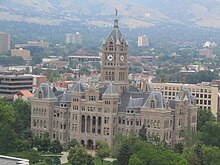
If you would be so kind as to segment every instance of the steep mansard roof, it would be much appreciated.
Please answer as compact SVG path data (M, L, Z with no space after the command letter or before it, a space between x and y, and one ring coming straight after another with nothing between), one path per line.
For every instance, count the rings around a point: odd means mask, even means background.
M134 98L130 97L129 102L127 108L141 108L143 100L143 98Z
M141 107L151 108L151 101L154 100L155 100L156 106L157 109L161 109L165 108L165 102L162 93L159 91L154 91L146 92L138 91L138 89L134 87L130 87L128 91L123 92L120 97L119 112L126 112L127 107L128 108L131 109L141 109Z
M56 97L52 89L48 83L42 83L38 89L36 91L34 95L34 97L38 97L38 94L41 93L42 93L42 99L56 99Z
M76 86L75 86L71 92L75 92L80 93L85 92L85 89L82 83L80 82L78 82Z
M150 108L151 106L151 101L154 100L155 100L157 104L156 106L157 110L158 108L163 109L165 106L165 104L163 96L161 91L151 91L151 92L145 104L144 103L144 107Z
M118 19L116 18L114 21L114 27L112 31L107 40L109 41L113 40L115 44L120 44L121 42L125 42L125 40L119 29L118 23ZM103 44L107 43L105 42L107 41L103 40Z
M58 96L59 102L62 103L70 102L71 100L71 94L69 93L64 92L62 95Z
M114 86L114 84L113 86L111 82L103 94L104 96L107 95L118 95Z
M119 99L120 102L119 107L119 112L126 112L126 108L130 108L139 109L141 108L149 96L149 93L140 91L135 87L133 86L129 86L129 90L128 91L124 91L121 95Z

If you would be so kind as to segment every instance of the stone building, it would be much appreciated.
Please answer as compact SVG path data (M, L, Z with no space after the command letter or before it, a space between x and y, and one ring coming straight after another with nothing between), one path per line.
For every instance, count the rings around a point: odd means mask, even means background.
M73 87L62 93L58 91L54 92L48 83L43 83L35 93L31 103L32 107L31 120L31 126L34 136L42 137L47 132L51 140L59 139L61 143L66 144L73 138L77 139L80 143L90 149L95 149L97 140L106 141L111 147L113 144L113 139L116 134L138 134L140 128L144 125L147 130L148 136L156 136L165 141L172 146L176 143L183 140L180 133L183 128L187 128L195 131L197 123L197 109L194 103L194 100L190 92L186 89L181 90L175 99L168 102L163 97L161 91L148 89L145 91L141 91L133 85L129 85L128 80L128 46L118 27L118 19L116 18L114 22L114 28L107 40L103 42L102 49L101 81L98 87L91 83L86 89L80 81Z

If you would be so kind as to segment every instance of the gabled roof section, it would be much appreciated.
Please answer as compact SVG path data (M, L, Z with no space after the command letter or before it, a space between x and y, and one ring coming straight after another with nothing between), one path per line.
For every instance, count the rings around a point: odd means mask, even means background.
M119 108L119 112L126 112L126 108L131 108L132 105L133 108L131 109L138 108L138 106L142 106L140 108L143 106L149 96L149 93L140 91L124 91L121 95L119 99L120 101ZM131 100L132 98L132 102ZM130 105L129 104L130 102Z
M59 102L62 103L70 102L71 98L70 93L68 93L64 92L62 95L58 96Z
M156 109L161 109L165 108L164 99L162 94L161 91L152 91L150 94L150 95L144 105L144 107L151 108L151 101L154 100L155 100L157 104L156 105Z
M118 95L115 88L112 84L111 82L105 91L103 95Z
M133 85L129 85L129 87L128 91L131 92L140 92L138 88Z
M184 101L185 101L189 104L193 104L194 103L194 99L191 93L188 88L183 88L183 96L182 96Z
M82 83L80 82L79 81L75 87L71 92L78 93L86 92L85 91L85 89Z
M36 91L34 95L34 97L38 97L39 92L42 93L42 99L56 99L56 97L50 85L48 84L50 83L42 83L38 89Z
M143 100L143 98L133 98L131 96L128 104L128 107L126 108L141 108Z
M20 95L28 97L32 97L34 95L28 90L23 90L19 91L16 95Z

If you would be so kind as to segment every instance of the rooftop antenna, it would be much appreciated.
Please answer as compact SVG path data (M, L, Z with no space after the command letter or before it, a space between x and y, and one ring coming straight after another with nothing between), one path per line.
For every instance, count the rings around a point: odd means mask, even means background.
M115 7L116 17L118 15L118 11Z

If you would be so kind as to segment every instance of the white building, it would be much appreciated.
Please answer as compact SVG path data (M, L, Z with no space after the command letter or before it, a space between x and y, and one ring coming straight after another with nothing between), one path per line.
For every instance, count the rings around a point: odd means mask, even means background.
M72 43L73 44L77 43L81 43L81 34L78 32L74 33L76 34L70 34L72 33L65 34L65 43L67 44Z
M141 36L138 36L138 47L150 46L149 45L149 41L147 36L145 35Z

